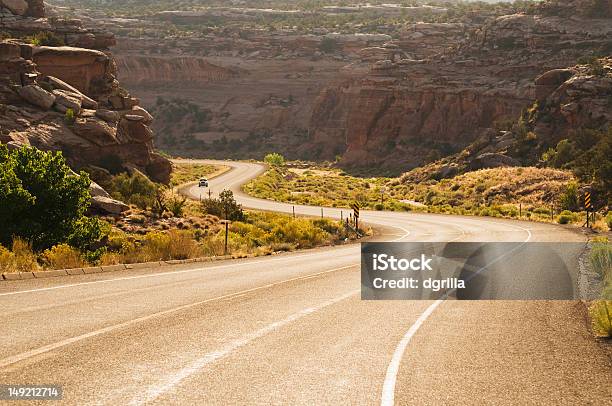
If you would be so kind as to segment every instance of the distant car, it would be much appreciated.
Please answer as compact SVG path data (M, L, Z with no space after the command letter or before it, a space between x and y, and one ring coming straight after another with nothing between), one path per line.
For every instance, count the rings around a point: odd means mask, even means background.
M199 181L199 187L208 187L209 185L208 180L205 178L201 178Z

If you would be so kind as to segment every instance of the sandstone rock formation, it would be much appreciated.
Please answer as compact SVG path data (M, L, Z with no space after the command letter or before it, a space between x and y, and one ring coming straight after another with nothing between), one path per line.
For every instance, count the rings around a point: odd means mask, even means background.
M122 170L135 168L145 173L152 179L159 182L168 182L171 169L171 162L154 152L152 142L151 117L126 90L122 88L116 78L116 65L110 53L97 50L67 46L35 46L25 41L17 39L0 41L0 141L12 147L31 145L44 150L61 150L74 170L101 167L112 173ZM93 186L96 192L94 196L94 208L115 215L126 207ZM29 10L17 15L22 26L33 22L28 13L43 3L29 1ZM5 7L9 0L2 0Z
M593 129L606 130L612 123L612 58L597 59L586 65L581 65L565 70L561 78L566 80L557 82L556 87L550 88L546 95L542 92L540 101L537 106L536 115L533 119L531 124L540 144L536 150L541 152L543 148L554 147L560 140L573 138L577 131L584 129ZM543 77L558 76L558 71L553 71L544 75ZM538 80L542 80L541 76Z
M520 120L518 118L510 131L490 131L459 153L407 173L402 178L404 182L420 182L432 179L451 178L466 171L504 166L543 165L542 158L544 152L557 146L560 141L567 140L574 141L582 131L594 131L608 132L612 123L612 110L610 106L610 95L612 95L612 59L606 58L585 65L579 65L564 69L556 69L545 73L536 79L536 83L546 82L545 88L540 89L539 100Z

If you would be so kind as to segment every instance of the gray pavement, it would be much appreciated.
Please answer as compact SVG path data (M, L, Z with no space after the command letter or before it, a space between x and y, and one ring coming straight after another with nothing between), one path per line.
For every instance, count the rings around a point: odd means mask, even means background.
M354 244L251 259L34 280L0 283L0 384L61 384L65 390L62 404L80 405L87 404L413 404L611 404L612 368L600 345L588 336L583 305L574 301L463 302L459 301L360 301L359 245ZM552 225L493 219L365 211L362 220L385 231L377 239L388 241L584 241L583 235ZM214 193L230 187L245 207L291 213L293 206L247 197L240 190L240 185L264 169L251 163L230 163L234 169L210 182ZM297 214L320 216L320 208L296 206ZM326 217L340 217L340 209L323 209ZM199 198L199 189L192 188L191 195Z

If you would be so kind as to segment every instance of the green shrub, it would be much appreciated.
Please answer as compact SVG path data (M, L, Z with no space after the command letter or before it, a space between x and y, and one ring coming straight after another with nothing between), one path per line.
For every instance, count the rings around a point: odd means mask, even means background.
M219 194L219 198L204 199L201 206L204 213L213 215L225 219L233 221L243 221L246 217L241 205L238 204L234 198L232 190L225 190Z
M65 115L64 119L66 123L66 124L71 125L75 123L76 121L76 116L74 110L70 108L68 108L65 113Z
M184 213L187 202L187 198L173 195L166 200L166 206L168 210L176 217L181 217Z
M612 246L606 242L597 242L593 244L590 255L590 263L594 271L601 276L605 283L612 284Z
M339 44L338 43L335 39L326 37L321 40L321 41L319 45L319 50L324 53L329 54L335 53L339 48Z
M612 212L609 212L606 216L606 223L610 231L611 229L612 231Z
M557 222L560 224L567 224L571 223L574 219L574 215L571 211L565 210L561 212L561 213L557 218Z
M40 32L28 37L30 44L37 46L52 46L56 47L65 45L64 40L53 32L43 31L45 32Z
M563 210L574 211L578 211L580 207L578 188L577 183L571 181L566 187L561 197L561 207Z
M89 177L84 171L78 177L73 174L60 152L44 152L34 148L24 147L10 152L4 145L0 145L0 225L0 244L10 245L14 235L31 242L33 247L37 250L49 248L60 243L68 242L71 235L78 231L80 222L86 221L84 215L90 206Z
M144 210L153 207L156 203L156 198L158 193L158 189L157 185L140 172L134 171L131 176L125 172L113 177L108 192L116 199L129 204L133 204Z

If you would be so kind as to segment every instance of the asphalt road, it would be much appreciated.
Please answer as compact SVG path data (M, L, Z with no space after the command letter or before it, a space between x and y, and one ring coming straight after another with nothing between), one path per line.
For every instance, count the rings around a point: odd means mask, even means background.
M63 404L308 404L432 404L612 404L612 367L600 344L589 338L583 306L575 301L360 301L359 245L348 245L259 258L156 269L0 283L0 384L62 384L64 392ZM376 239L388 241L584 241L582 235L557 226L503 220L400 213L362 212L363 220L384 230ZM292 206L251 198L239 192L239 185L263 169L255 164L231 163L234 169L210 182L214 192L231 187L241 203L247 207L292 213ZM296 206L297 214L320 216L320 208ZM324 209L325 217L340 217L339 209ZM566 263L577 262L576 253L567 253ZM199 189L193 188L190 193L199 198ZM521 256L512 252L507 261Z

